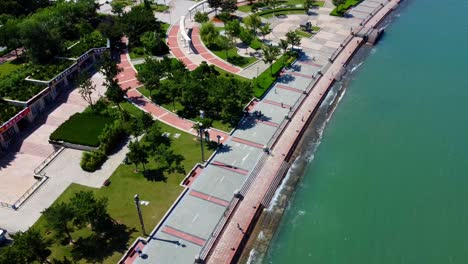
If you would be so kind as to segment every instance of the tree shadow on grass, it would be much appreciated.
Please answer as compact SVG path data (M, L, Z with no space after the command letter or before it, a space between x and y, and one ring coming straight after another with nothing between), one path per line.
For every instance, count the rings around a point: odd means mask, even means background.
M80 260L85 260L91 263L101 263L108 257L112 255L116 252L123 253L127 250L128 245L127 244L130 238L131 233L136 232L136 228L129 228L123 224L113 223L110 226L107 232L102 235L92 234L91 236L84 238L79 238L76 242L71 252L72 256L75 261Z
M167 178L164 174L164 171L161 169L147 169L145 173L143 173L144 177L149 181L161 181L166 183L167 182Z

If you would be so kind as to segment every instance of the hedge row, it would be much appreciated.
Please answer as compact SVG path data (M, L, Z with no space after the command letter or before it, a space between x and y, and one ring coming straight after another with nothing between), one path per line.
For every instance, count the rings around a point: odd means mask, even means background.
M305 11L303 12L307 11L303 7L301 8L282 8L272 9L256 13L260 16L261 16L272 13L278 13L288 11Z

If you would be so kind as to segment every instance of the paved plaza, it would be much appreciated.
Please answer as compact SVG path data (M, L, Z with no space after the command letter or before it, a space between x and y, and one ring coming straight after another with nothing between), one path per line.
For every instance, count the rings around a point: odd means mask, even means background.
M2 183L0 186L0 201L13 204L37 181L34 178L34 169L38 166L50 155L54 153L54 147L48 143L50 134L61 124L67 120L72 115L82 111L87 107L87 103L82 99L78 92L77 88L67 94L61 94L55 108L51 109L48 115L39 116L35 126L29 129L25 136L14 145L8 154L0 159L0 180ZM95 100L105 93L102 74L97 73L92 76L92 81L96 84L97 88L93 96Z
M34 169L40 165L47 157L54 153L54 147L48 141L50 134L73 114L83 111L88 106L79 94L77 88L70 92L62 94L57 100L56 106L50 110L49 114L39 116L35 126L31 127L22 139L17 142L6 156L0 159L0 201L13 204L36 182L34 175ZM12 232L26 229L38 219L41 211L48 207L66 188L72 182L77 182L81 184L97 187L102 183L100 175L89 177L89 181L80 176L85 174L79 166L81 158L81 151L67 149L59 154L50 166L56 167L53 172L47 170L51 167L47 167L43 171L49 178L19 210L15 211L11 209L0 207L0 226ZM92 95L95 101L106 92L102 84L104 79L101 73L95 73L91 78L96 87L96 91ZM112 167L112 161L103 165ZM83 172L79 176L77 172Z

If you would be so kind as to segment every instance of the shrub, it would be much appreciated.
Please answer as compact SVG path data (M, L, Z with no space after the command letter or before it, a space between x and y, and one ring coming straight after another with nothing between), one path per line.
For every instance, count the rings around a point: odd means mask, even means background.
M208 14L203 12L197 12L194 17L195 21L199 23L204 23L208 21L209 19Z
M132 52L138 55L145 55L145 49L142 47L134 47L133 49L132 47Z
M106 154L101 150L93 150L95 151L88 152L84 152L81 160L80 165L82 169L89 172L93 172L100 168L107 158Z
M226 12L224 12L219 14L218 13L217 18L218 18L222 21L225 22L229 22L227 21L231 20L231 14Z
M106 125L102 133L99 137L100 144L100 148L104 154L109 155L117 146L121 141L125 135L121 122L118 120L113 123L114 124Z

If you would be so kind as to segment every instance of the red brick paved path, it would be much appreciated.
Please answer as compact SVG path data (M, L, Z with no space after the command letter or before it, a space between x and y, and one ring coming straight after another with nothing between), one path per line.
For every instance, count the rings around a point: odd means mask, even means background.
M169 111L157 105L142 95L136 88L143 86L136 78L137 72L129 60L128 51L126 48L120 55L120 63L117 65L124 70L117 76L117 78L122 89L129 89L127 93L128 100L140 108L150 113L159 120L171 126L194 135L197 135L197 131L192 128L194 124L191 120L184 119ZM228 134L214 129L209 129L210 139L217 140L217 135L221 136L220 142L223 142L227 140L229 136ZM127 39L123 37L122 42L127 43Z
M291 149L299 134L305 124L302 120L301 116L309 116L312 111L318 106L322 96L326 96L326 92L333 81L335 74L341 70L344 63L348 61L362 41L362 38L354 37L336 59L333 64L305 99L303 103L291 120L286 130L278 140L273 151L273 155L269 156L261 170L249 190L226 226L224 231L218 239L213 250L211 255L208 259L207 263L231 263L244 237L242 230L248 230L257 212L261 206L261 202L269 187L283 163L285 156ZM395 0L386 6L372 19L365 25L371 27L377 24L389 11L394 6L400 1Z

